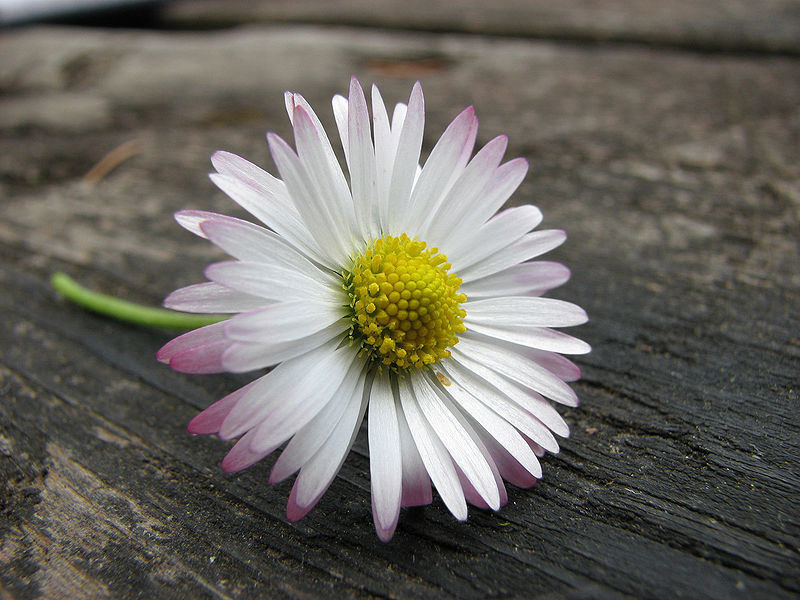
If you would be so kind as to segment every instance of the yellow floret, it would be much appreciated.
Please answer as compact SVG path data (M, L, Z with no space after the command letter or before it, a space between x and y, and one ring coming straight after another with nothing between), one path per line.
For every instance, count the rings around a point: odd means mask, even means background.
M465 332L463 320L467 313L460 306L466 299L466 295L458 292L462 281L456 274L448 272L451 266L437 248L427 248L426 242L411 239L405 234L398 236L387 235L374 241L359 255L354 258L351 270L343 274L353 321L351 336L360 342L364 351L377 362L397 370L425 367L451 355L448 348L458 343L457 334Z

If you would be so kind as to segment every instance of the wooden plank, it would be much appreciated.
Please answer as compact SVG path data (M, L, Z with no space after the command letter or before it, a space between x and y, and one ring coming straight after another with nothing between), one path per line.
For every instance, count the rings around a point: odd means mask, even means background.
M0 471L3 475L0 562L0 588L12 597L320 597L599 597L790 598L800 592L797 411L800 165L796 161L800 91L795 58L714 56L625 48L602 48L513 40L281 26L215 33L166 33L48 29L9 31L0 40L0 249L0 314ZM286 524L282 513L290 484L266 485L271 458L239 475L224 475L216 468L227 444L186 434L183 425L199 409L248 380L248 376L183 376L155 363L152 355L169 336L109 322L58 301L45 283L50 272L64 268L91 286L155 305L170 289L200 279L203 265L220 255L171 223L171 212L188 207L235 212L204 176L212 150L226 148L270 167L261 134L266 128L288 134L281 94L285 88L302 91L330 126L329 96L345 90L350 73L379 83L386 99L401 100L419 72L428 106L427 149L462 106L473 102L481 119L480 141L509 132L511 156L527 156L534 167L514 201L539 204L547 226L565 228L571 239L552 257L572 267L574 279L557 294L586 306L592 320L577 333L594 344L594 353L580 358L582 407L563 411L574 432L558 457L544 459L545 477L533 490L510 490L510 503L498 515L473 509L466 524L456 523L438 500L429 508L405 511L393 542L381 544L371 528L366 441L362 438L321 504L298 525ZM106 152L137 139L137 152L92 186L81 178Z
M470 33L590 42L622 42L662 46L674 46L705 51L760 52L798 54L800 48L800 4L795 0L767 0L756 2L736 0L673 0L666 2L655 0L568 0L557 2L546 0L495 0L491 2L464 0L433 2L422 0L349 0L345 2L332 2L325 0L256 0L178 0L165 6L162 16L165 25L178 28L227 27L244 24L308 23L394 29L412 29L424 31Z

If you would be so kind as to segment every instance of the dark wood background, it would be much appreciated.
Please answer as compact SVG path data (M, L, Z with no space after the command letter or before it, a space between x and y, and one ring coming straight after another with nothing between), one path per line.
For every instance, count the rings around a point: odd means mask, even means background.
M29 27L0 31L0 595L4 598L792 598L800 594L799 424L800 288L800 3L788 0L636 1L366 2L207 1L170 3L142 28ZM350 73L378 85L390 101L406 99L412 81L422 79L428 108L426 149L464 105L474 104L481 119L479 143L507 132L511 155L530 158L532 170L513 201L541 206L546 226L568 230L568 243L551 256L573 268L573 280L554 294L585 306L592 320L576 332L595 347L581 358L580 408L562 411L573 429L560 454L544 460L545 478L531 490L510 489L508 506L496 514L473 509L466 524L455 522L438 499L430 507L405 511L392 543L379 543L371 523L366 445L362 436L330 491L307 518L292 526L283 517L291 482L269 487L270 459L238 475L225 475L217 468L228 444L187 434L184 426L197 411L250 378L246 376L183 376L155 362L154 353L171 336L99 318L59 300L47 284L50 273L61 269L97 289L155 305L175 287L201 280L202 267L220 254L173 223L173 210L195 208L240 214L206 177L214 149L230 150L272 169L263 136L267 129L289 134L281 92L300 90L331 126L330 96L346 91ZM110 151L121 148L115 169L85 176Z

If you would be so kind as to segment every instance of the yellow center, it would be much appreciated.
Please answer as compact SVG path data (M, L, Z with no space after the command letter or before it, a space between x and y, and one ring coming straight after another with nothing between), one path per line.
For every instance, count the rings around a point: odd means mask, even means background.
M435 248L427 248L426 242L410 239L405 233L397 237L388 235L374 241L353 262L351 271L344 273L345 287L348 293L353 322L350 335L361 344L362 350L373 360L394 369L422 368L450 355L448 348L458 342L457 334L465 332L462 320L467 314L459 305L466 300L466 294L457 293L462 281L456 274L448 272L447 258Z

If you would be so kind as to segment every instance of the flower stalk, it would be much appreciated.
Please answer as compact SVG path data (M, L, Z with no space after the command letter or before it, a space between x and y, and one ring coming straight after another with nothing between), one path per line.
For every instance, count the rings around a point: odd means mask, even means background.
M160 308L146 306L128 301L109 295L96 292L80 284L63 272L57 272L51 276L51 285L62 297L87 310L128 323L155 328L183 331L192 330L222 321L228 317L224 315L189 314Z

